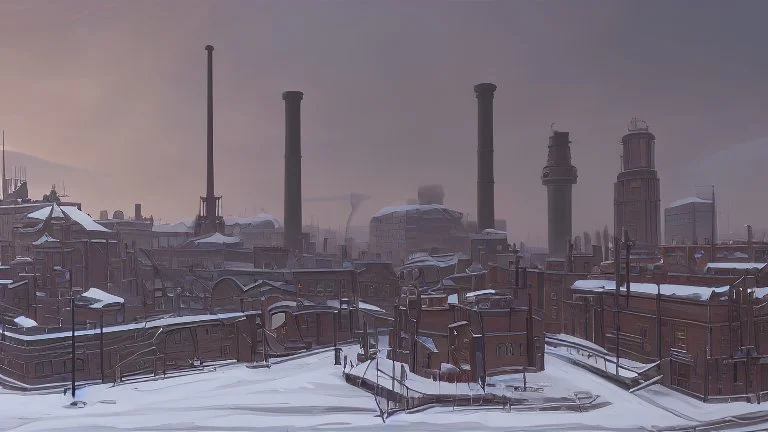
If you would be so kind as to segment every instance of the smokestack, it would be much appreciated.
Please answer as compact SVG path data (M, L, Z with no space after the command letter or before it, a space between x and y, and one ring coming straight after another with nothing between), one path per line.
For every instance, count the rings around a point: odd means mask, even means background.
M302 226L301 179L301 132L300 105L304 94L300 91L285 91L282 95L285 105L285 179L284 202L284 246L289 249L302 251L302 244L301 232Z
M577 182L577 171L571 162L570 141L568 132L553 131L549 139L547 161L542 173L542 184L547 187L548 205L547 215L548 219L548 248L550 257L565 258L568 254L568 243L572 237L572 185Z
M136 203L135 206L135 212L134 219L137 221L139 221L143 219L142 214L142 206L140 203Z
M474 86L474 89L478 103L478 136L477 209L478 231L481 232L486 229L491 229L495 228L494 210L493 144L493 100L497 85L490 83L482 83Z
M212 45L206 45L205 49L207 52L207 178L206 201L206 214L208 227L208 231L212 233L217 232L217 208L214 192L213 129L213 70L212 55L214 48Z

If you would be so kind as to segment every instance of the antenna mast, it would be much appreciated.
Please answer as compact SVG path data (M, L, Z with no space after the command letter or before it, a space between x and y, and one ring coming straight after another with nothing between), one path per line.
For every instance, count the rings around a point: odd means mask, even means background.
M711 237L710 241L712 246L712 251L711 260L714 260L716 251L715 246L716 240L715 242L716 230L716 221L717 213L715 197L715 185L712 185L712 216Z

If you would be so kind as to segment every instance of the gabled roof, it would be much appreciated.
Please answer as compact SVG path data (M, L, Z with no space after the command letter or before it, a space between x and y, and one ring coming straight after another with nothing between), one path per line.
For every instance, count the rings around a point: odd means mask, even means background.
M42 245L45 243L59 243L59 240L51 236L46 232L37 240L33 242L32 243L32 244L37 246Z
M88 231L112 232L110 230L95 222L91 217L74 206L59 206L55 203L50 206L38 210L27 215L28 218L46 221L50 219L64 218L68 218L75 222Z
M115 307L123 305L125 301L122 297L116 296L103 291L97 288L90 288L90 289L78 296L76 302L79 306L94 309L103 309L109 307Z

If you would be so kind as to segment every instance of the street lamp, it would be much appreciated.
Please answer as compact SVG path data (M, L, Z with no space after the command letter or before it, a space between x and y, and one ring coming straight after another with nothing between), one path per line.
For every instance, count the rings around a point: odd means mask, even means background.
M625 227L623 235L623 240L622 242L626 249L626 279L627 288L626 307L629 308L630 286L630 256L631 250L634 245L634 241L630 239L627 229Z

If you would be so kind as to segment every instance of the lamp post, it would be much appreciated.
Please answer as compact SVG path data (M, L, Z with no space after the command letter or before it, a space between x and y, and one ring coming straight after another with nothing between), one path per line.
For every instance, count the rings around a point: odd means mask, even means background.
M620 285L619 280L620 270L620 265L616 264L616 276L617 280L616 295L616 364L616 375L619 376L620 342L620 310L621 306L620 297ZM630 254L634 243L630 238L627 229L624 228L621 243L626 248L626 259L625 263L626 267L626 280L627 288L626 307L629 308L630 284ZM619 263L620 263L621 253L621 247L616 244L614 257L615 263Z
M519 288L520 287L519 283L520 257L519 253L520 253L519 249L517 248L516 244L513 244L512 249L512 253L514 257L515 269L515 288Z
M629 308L630 286L630 256L631 250L634 245L634 241L630 239L628 232L625 227L622 242L626 249L626 278L627 288L626 307Z
M68 282L68 284L70 295L71 323L71 365L71 393L74 401L75 398L76 386L76 352L75 329L76 325L75 320L75 299L72 286L72 282L69 270L62 269Z

